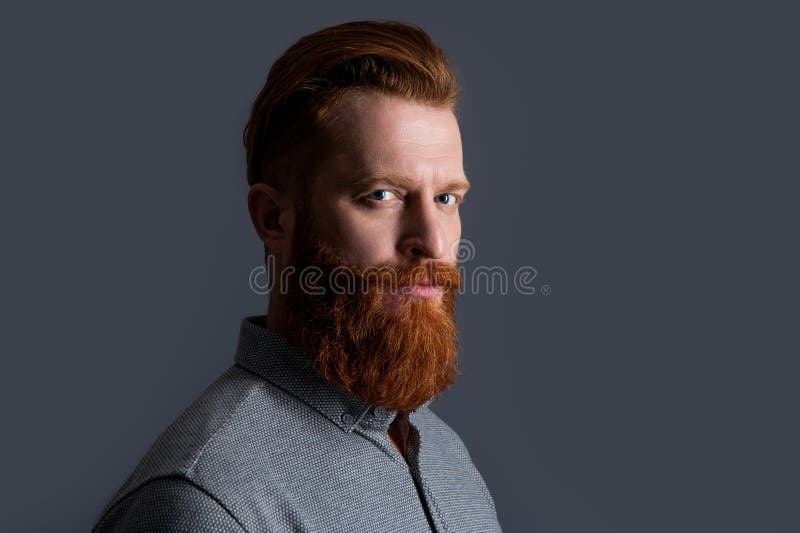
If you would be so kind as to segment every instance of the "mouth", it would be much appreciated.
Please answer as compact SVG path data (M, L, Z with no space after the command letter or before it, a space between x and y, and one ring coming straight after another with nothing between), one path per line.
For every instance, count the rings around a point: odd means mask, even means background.
M434 298L439 296L444 292L441 286L432 282L429 279L428 281L417 283L411 287L407 294L414 297L423 298Z

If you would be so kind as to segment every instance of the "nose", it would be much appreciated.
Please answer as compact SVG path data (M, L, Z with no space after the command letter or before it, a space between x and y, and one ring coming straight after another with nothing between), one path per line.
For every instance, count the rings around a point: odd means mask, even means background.
M446 260L448 251L447 247L445 221L442 216L437 210L434 202L428 202L418 201L408 208L403 220L403 236L399 243L399 249L401 253L407 260L416 261L421 259Z

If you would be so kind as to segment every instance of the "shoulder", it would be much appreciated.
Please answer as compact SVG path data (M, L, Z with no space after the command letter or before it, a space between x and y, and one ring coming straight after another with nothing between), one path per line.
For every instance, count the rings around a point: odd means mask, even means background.
M176 475L187 477L192 468L204 453L209 444L236 416L261 384L257 378L236 366L232 366L222 374L212 383L178 416L169 425L152 444L120 491L130 490L152 478Z
M285 412L289 403L282 393L257 376L234 364L208 386L156 439L130 475L103 510L103 521L119 504L128 513L141 512L136 510L152 507L152 495L167 488L172 497L182 497L188 508L207 498L209 504L199 508L212 509L216 505L215 498L222 503L236 501L236 490L242 488L241 478L248 476L242 470L263 459L254 455L268 453L268 449L254 445L253 428L262 428L266 431L279 430L272 421L286 419ZM136 509L127 511L128 507L134 504ZM147 512L160 512L156 507ZM214 530L214 528L201 528L198 530Z
M185 478L173 477L153 478L141 485L116 503L102 518L93 529L93 533L102 533L107 531L130 532L160 531L165 532L192 531L214 531L236 533L242 533L246 531L216 498Z

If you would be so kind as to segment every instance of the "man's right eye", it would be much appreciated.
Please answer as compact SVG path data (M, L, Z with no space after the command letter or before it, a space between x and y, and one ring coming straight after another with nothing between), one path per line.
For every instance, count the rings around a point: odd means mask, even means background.
M387 199L385 194L395 194L388 190L376 190L366 195L365 198L372 201L379 203ZM378 195L376 197L372 195Z

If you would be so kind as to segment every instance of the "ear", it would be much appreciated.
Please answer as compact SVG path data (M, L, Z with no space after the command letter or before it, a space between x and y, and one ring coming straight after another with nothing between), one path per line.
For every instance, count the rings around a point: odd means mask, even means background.
M259 237L264 243L270 252L284 256L288 253L289 239L293 217L292 206L287 194L263 183L257 183L250 187L247 200L249 212L252 222Z

